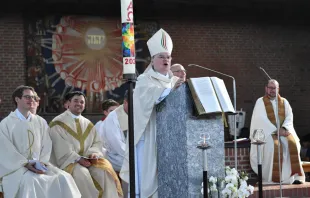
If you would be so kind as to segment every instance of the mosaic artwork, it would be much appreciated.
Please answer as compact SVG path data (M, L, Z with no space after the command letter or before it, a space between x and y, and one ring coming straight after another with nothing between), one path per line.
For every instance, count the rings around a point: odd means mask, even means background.
M119 19L94 17L76 16L50 16L43 18L34 18L26 20L26 43L27 71L28 75L27 80L27 84L34 87L41 99L39 113L43 114L54 113L58 113L63 111L63 98L67 92L74 90L79 90L84 92L87 96L87 100L85 113L101 113L101 103L106 99L110 98L122 103L124 93L127 88L127 83L123 82L122 75L123 66L122 59L122 25ZM150 60L149 53L145 42L158 30L157 23L153 21L137 21L134 28L135 35L136 61L137 75L143 72Z

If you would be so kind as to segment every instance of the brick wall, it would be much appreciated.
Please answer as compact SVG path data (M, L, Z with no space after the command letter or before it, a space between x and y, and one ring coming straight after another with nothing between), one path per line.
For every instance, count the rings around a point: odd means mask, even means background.
M310 26L292 25L295 23L281 23L255 22L219 20L210 20L200 21L195 19L191 21L181 20L159 20L159 26L165 29L171 36L174 42L173 59L173 63L177 62L183 64L188 71L188 77L208 76L216 74L197 68L187 67L188 64L193 63L205 66L231 75L236 78L237 88L237 109L243 108L247 113L246 126L250 126L250 120L252 112L256 99L264 94L264 86L266 79L258 67L263 67L269 74L273 78L278 79L281 88L280 94L288 99L293 109L295 126L297 133L301 136L308 133L310 126L306 115L310 115L310 103L307 101L310 94L310 66L310 58L309 54L310 44ZM0 65L1 71L0 75L0 97L4 100L0 108L0 112L6 115L12 108L10 97L12 91L16 86L25 82L25 64L23 33L23 21L21 17L13 16L15 17L4 17L0 18ZM231 97L232 95L232 82L229 78L223 77Z
M238 165L238 171L244 171L249 174L248 175L249 179L254 180L258 177L257 176L256 174L252 169L250 163L250 148L237 148L237 155L238 162L237 167ZM234 148L225 148L225 166L229 166L232 168L236 167L235 166L234 153Z
M5 17L1 17L0 20L0 97L2 101L0 108L0 117L5 116L11 111L15 108L11 100L11 95L13 90L19 85L26 83L26 69L25 64L24 41L24 32L23 21L21 17L15 16L9 16Z
M288 99L293 109L295 128L299 135L307 134L310 127L310 123L307 118L310 113L310 104L308 101L310 94L310 58L309 54L310 44L310 26L299 25L296 21L291 23L281 22L261 22L231 21L209 20L202 21L196 20L188 21L179 19L177 20L163 20L159 21L161 27L169 33L173 40L174 45L173 54L173 63L180 63L184 65L188 71L188 77L210 76L216 74L199 68L187 67L188 64L193 63L205 66L218 71L234 76L236 80L237 88L237 109L243 108L247 112L246 126L249 126L252 113L256 100L264 94L264 85L267 80L258 67L263 67L269 74L273 78L277 79L280 84L280 94ZM225 82L233 101L232 80L226 77L221 77Z

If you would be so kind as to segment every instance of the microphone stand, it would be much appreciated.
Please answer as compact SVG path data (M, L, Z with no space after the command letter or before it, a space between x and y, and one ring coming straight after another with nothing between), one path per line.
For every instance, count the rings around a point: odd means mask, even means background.
M280 88L276 87L276 99L275 97L276 103L275 114L277 126L277 137L279 146L278 147L278 154L279 166L279 170L280 186L280 197L282 198L282 176L281 163L281 159L280 161L281 157L280 148L281 147L280 136L279 131L280 133L280 121L278 113L278 93L279 89ZM267 73L261 66L260 68L266 75L269 79L270 80L271 78Z
M237 164L238 166L237 159L237 140L236 123L236 113L237 109L236 104L236 85L235 78L232 76L216 71L199 65L194 64L190 64L188 65L189 67L193 66L197 67L214 72L230 78L232 78L233 82L233 96L234 100L233 101L234 103L235 113L233 117L234 119L234 151L235 165L235 169L238 170Z

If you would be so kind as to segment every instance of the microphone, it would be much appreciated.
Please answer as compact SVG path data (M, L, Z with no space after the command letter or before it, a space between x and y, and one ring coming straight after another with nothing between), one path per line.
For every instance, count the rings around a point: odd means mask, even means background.
M233 87L234 103L235 113L237 112L236 103L236 82L234 77L230 75L226 74L223 73L206 67L195 64L189 64L188 67L192 67L192 66L201 68L202 69L208 70L230 78L233 80ZM234 114L234 147L235 167L236 171L238 169L237 164L237 138L236 125L237 127L236 120L236 114Z
M231 78L234 80L235 80L233 76L228 75L217 71L209 68L194 64L190 64L188 65L189 67L193 66L201 68L207 70L220 74ZM233 105L236 106L236 104Z
M266 75L270 80L271 78L265 70L261 67L258 68L261 69Z

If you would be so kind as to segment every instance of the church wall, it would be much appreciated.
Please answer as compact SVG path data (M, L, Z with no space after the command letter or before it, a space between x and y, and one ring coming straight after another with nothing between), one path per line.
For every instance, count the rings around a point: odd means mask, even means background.
M26 71L25 60L24 37L24 33L23 20L21 16L13 15L9 16L1 16L0 19L0 99L3 101L0 105L0 117L5 117L11 111L15 109L15 106L12 102L11 95L13 90L18 86L26 83Z
M245 126L249 127L253 109L257 99L265 94L264 87L267 79L259 68L260 67L264 68L269 75L279 81L280 85L280 95L288 99L293 109L295 128L300 137L309 133L309 125L310 103L308 102L310 94L310 26L304 25L298 25L299 21L288 22L282 21L253 21L249 22L245 20L232 20L228 21L218 20L160 20L158 25L165 29L173 39L174 47L172 56L173 62L183 64L188 72L188 77L211 76L216 75L215 73L193 67L188 67L187 64L198 64L227 74L235 77L236 81L237 99L237 110L243 109L247 113ZM226 77L218 76L224 80L232 101L233 101L233 91L232 80Z
M249 127L253 108L255 104L256 99L264 95L264 86L267 79L258 67L263 67L269 74L273 78L277 79L280 84L280 94L284 97L288 99L293 109L295 126L297 133L301 136L307 134L310 126L307 118L310 113L310 104L307 97L310 95L310 66L309 50L310 46L310 26L302 25L295 23L255 21L257 22L217 20L178 20L174 19L168 20L159 19L158 22L159 26L165 29L171 36L174 42L173 59L173 63L180 63L184 65L188 72L188 77L194 77L214 75L213 73L196 68L186 66L191 63L208 67L233 76L235 77L237 86L237 110L242 109L246 111L247 115L245 127ZM0 107L1 116L6 116L14 107L11 101L11 93L16 86L26 83L26 74L23 18L19 16L1 16L0 21L0 96L2 100ZM223 79L232 98L232 83L231 79L223 77Z

